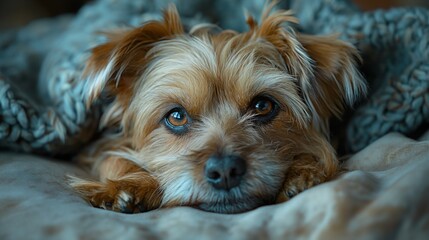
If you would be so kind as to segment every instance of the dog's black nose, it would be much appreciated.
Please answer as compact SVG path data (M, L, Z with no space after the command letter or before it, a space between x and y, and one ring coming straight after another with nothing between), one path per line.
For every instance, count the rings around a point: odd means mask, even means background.
M214 187L218 189L228 190L239 185L243 176L246 171L246 163L244 159L239 156L235 155L229 155L225 156L219 155L212 155L207 161L205 165L205 177L207 181Z

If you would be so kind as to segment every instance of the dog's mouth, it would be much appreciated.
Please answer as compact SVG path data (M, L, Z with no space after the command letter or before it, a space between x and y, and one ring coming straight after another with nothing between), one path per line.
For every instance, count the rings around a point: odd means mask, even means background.
M192 204L192 207L205 211L219 213L227 213L229 214L240 213L252 210L265 205L273 204L275 200L269 199L264 199L260 197L246 197L248 198L234 199L229 199L222 201L208 202L204 202Z

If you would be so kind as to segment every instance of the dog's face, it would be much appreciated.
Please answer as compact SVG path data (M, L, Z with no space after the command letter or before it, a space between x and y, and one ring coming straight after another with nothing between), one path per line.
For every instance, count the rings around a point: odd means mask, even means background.
M297 36L285 30L280 24L294 20L286 11L268 15L268 7L259 27L252 18L248 18L250 31L240 34L230 31L211 33L209 28L200 27L185 35L176 10L171 7L164 16L164 21L147 23L141 27L113 36L111 41L94 49L86 70L90 79L87 85L90 103L105 89L117 97L105 117L106 122L120 121L123 131L118 143L126 143L128 147L120 154L143 167L157 178L163 191L163 205L186 205L217 212L240 212L273 202L281 187L290 164L304 155L315 157L321 172L330 176L336 169L336 157L325 135L327 119L333 114L340 114L344 100L352 103L364 86L354 66L355 49L334 38L303 36Z

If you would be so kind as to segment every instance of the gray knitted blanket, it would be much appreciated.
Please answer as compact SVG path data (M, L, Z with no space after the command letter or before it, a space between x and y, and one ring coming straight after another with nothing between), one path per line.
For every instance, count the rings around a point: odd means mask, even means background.
M136 26L149 19L160 18L160 9L164 8L168 2L175 2L186 26L191 26L199 22L209 22L237 30L247 30L243 20L239 19L244 7L257 17L265 1L259 0L241 0L237 1L221 0L214 1L206 0L161 0L98 0L87 5L75 16L64 16L53 19L37 21L21 29L0 33L0 148L34 153L63 155L72 153L97 136L99 117L104 104L95 105L87 109L82 99L83 86L79 80L86 59L89 55L91 47L106 40L98 32L126 25ZM364 60L362 71L370 85L370 96L356 108L346 120L344 141L347 152L355 152L389 132L395 131L411 136L417 136L427 126L429 113L429 10L414 8L394 9L386 11L362 12L347 0L284 0L279 4L283 8L292 8L301 22L299 31L316 34L339 33L342 38L355 44L361 52Z

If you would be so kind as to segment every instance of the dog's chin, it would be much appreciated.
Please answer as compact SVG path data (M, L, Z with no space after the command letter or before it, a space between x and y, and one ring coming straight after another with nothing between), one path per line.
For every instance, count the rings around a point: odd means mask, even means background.
M219 213L229 214L240 213L252 210L259 207L264 205L273 204L274 200L268 199L263 199L259 197L248 197L246 198L213 202L205 202L194 205L195 208L205 211Z

